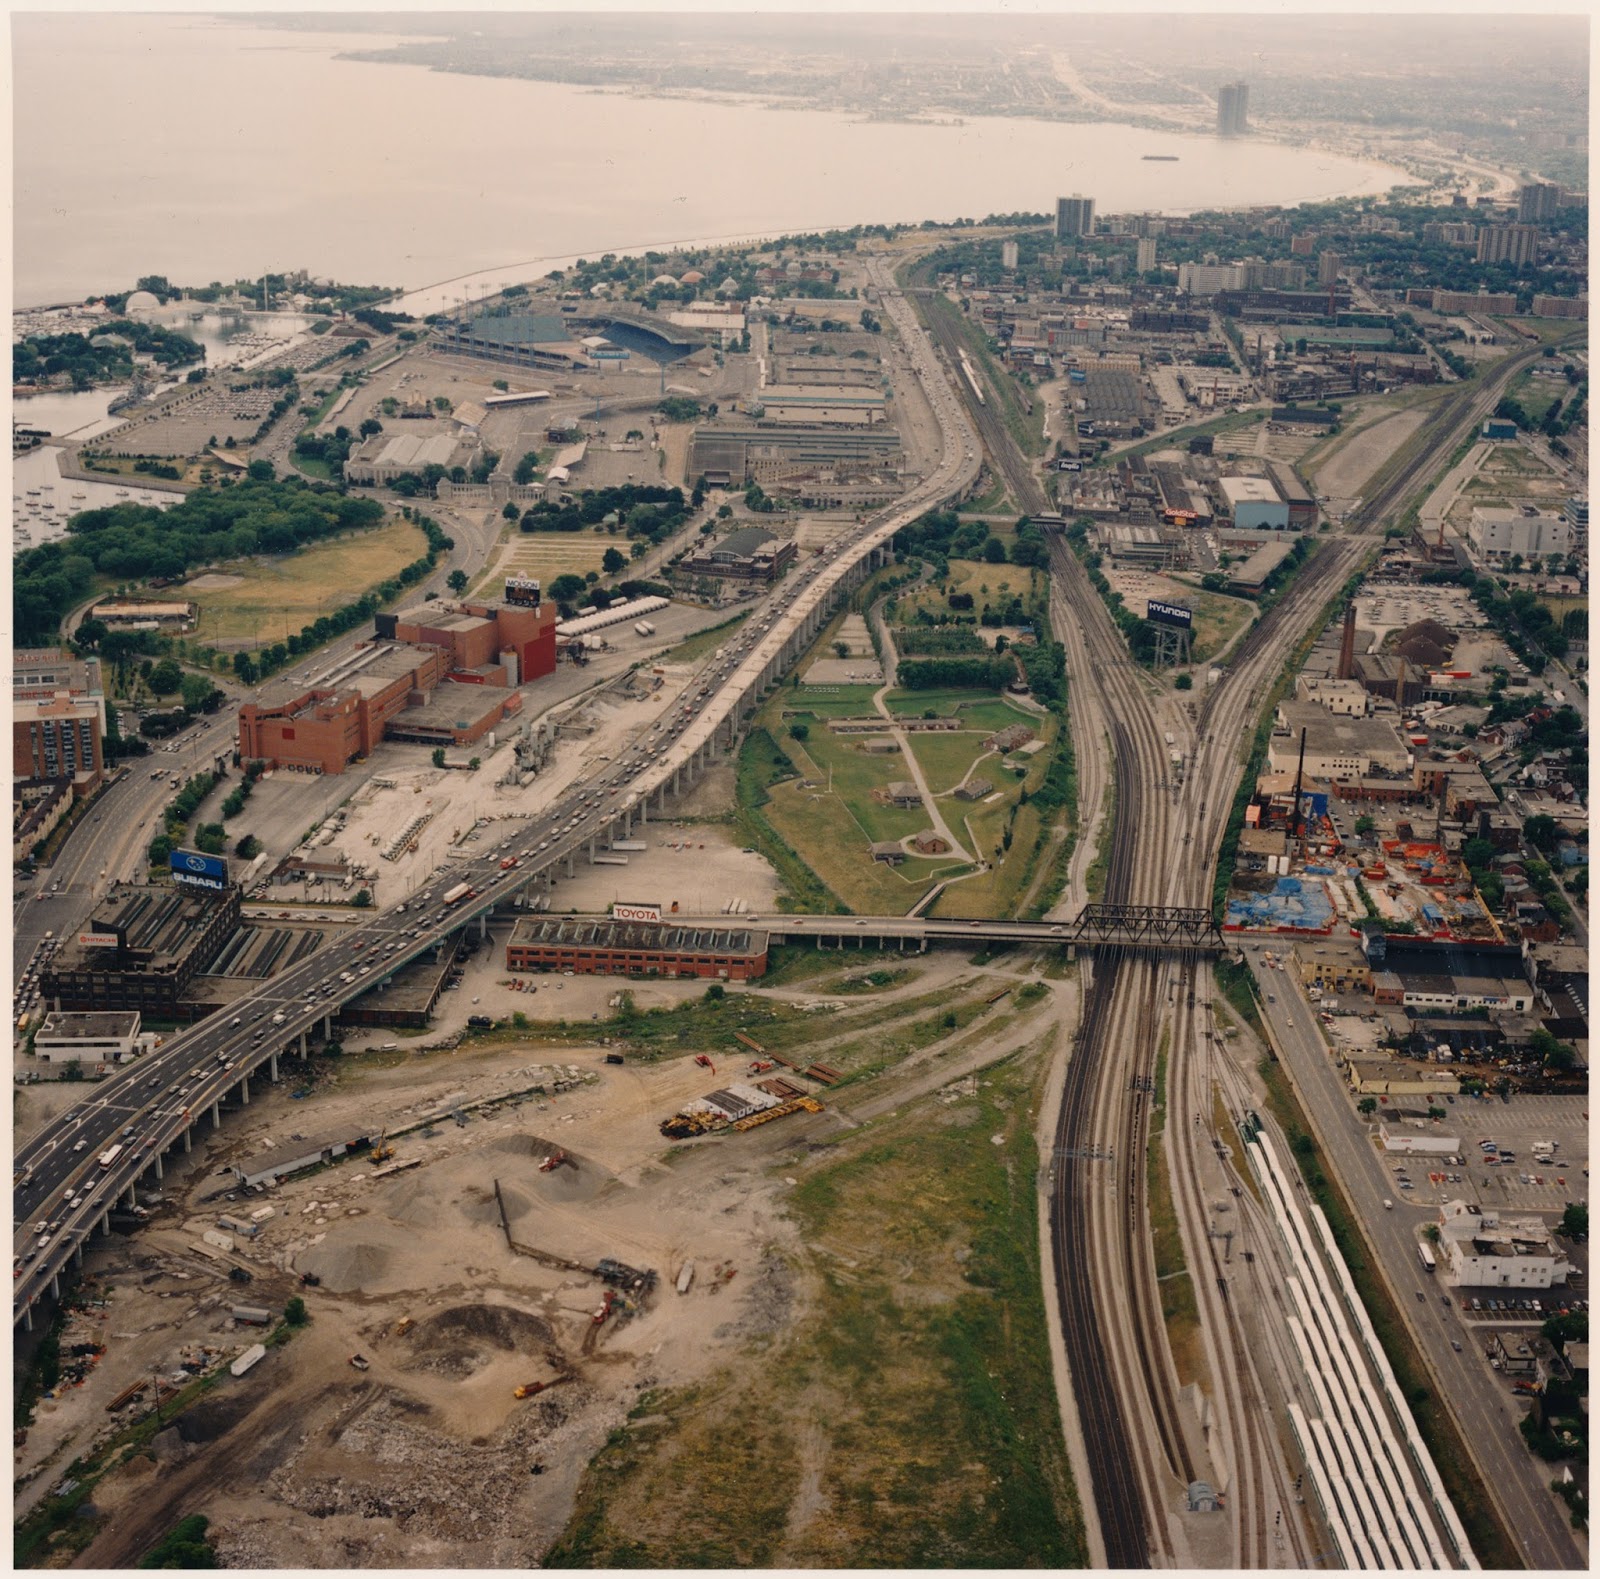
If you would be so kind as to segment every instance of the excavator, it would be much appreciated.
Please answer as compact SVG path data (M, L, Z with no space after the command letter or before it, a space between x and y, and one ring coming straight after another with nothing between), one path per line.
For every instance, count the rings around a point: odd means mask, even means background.
M694 1059L695 1064L708 1069L715 1075L715 1068L714 1064L709 1056L705 1054L697 1054Z
M543 1160L539 1166L539 1171L543 1173L553 1172L564 1164L576 1167L564 1150L558 1150Z
M376 1165L388 1160L394 1156L394 1147L387 1142L386 1128L382 1133L369 1154L368 1160L371 1164Z

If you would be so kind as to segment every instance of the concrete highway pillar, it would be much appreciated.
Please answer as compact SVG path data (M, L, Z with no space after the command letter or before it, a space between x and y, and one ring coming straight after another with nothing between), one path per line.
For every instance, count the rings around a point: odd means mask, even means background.
M298 1048L300 1056L303 1060L308 1057L308 1040L305 1032L301 1032L298 1039Z
M220 1126L220 1101L213 1103L211 1109L211 1116L214 1130Z
M184 1128L182 1140L183 1138L184 1152L188 1154L192 1152L192 1126Z
M158 1181L164 1177L162 1155L158 1150L153 1157L153 1170Z
M109 1233L109 1212L103 1212L98 1225L98 1231L103 1235Z
M243 1105L248 1105L250 1099L249 1076L241 1078L240 1087L241 1101Z
M130 1184L127 1189L124 1201L125 1206L129 1211L133 1210L137 1203L133 1186Z
M83 1261L82 1245L81 1241L73 1246L73 1257L74 1265L81 1268Z
M52 1297L59 1302L61 1292L59 1278L59 1274L54 1274L51 1279L50 1286Z
M658 811L664 814L667 792L666 784L664 780L659 787L657 793L657 805Z
M33 1324L31 1304L24 1307L23 1316L24 1331L31 1332L33 1329Z
M708 755L708 760L714 762L718 756L718 747L715 732L712 735L708 740L705 748Z
M673 780L673 792L674 796L680 795L682 787L682 776L683 770L681 765L674 769Z
M624 838L631 838L632 830L632 813L631 809L624 809L622 822Z
M323 1017L323 1037L325 1041L331 1041L333 1038L332 1018L331 1013ZM276 1071L274 1068L274 1079L276 1079Z
M279 1080L278 1055L275 1051L270 1057L269 1061L270 1079L275 1084Z
M488 931L488 919L489 913L487 911L480 913L478 919L478 934L480 942L486 939Z
M639 823L641 830L648 825L648 797L641 799L638 805Z
M573 854L569 852L566 857L566 875L570 880L575 874L575 862Z

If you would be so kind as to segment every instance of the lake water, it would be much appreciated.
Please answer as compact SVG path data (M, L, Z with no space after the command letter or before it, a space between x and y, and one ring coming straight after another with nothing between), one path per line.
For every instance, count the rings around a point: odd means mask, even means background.
M340 281L442 289L416 299L422 311L449 304L470 276L482 285L532 277L568 258L703 239L755 237L871 222L1052 210L1056 195L1088 193L1101 213L1301 202L1382 190L1405 178L1397 171L1312 150L1104 125L1073 125L1000 118L943 126L861 122L843 114L631 97L556 84L480 78L333 58L341 47L373 47L373 38L263 30L198 15L13 15L14 304L41 305L129 287L144 273L192 284L299 268ZM1179 155L1176 164L1141 161L1150 152Z

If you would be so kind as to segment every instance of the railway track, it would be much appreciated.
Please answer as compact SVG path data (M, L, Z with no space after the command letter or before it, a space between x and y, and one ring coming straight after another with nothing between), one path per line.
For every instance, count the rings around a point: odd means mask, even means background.
M1057 1114L1050 1207L1057 1299L1107 1565L1121 1568L1169 1563L1176 1555L1163 1513L1195 1471L1180 1412L1150 1241L1146 1167L1150 1106L1161 1024L1170 1024L1168 1162L1181 1220L1191 1226L1189 1264L1209 1356L1216 1426L1211 1454L1227 1470L1236 1565L1267 1566L1275 1560L1269 1515L1291 1506L1275 1438L1242 1326L1230 1303L1224 1267L1208 1229L1196 1148L1208 1130L1210 1096L1196 1000L1198 965L1129 957L1121 950L1097 954ZM1131 903L1205 904L1239 770L1238 742L1252 729L1257 708L1296 640L1349 576L1374 554L1388 520L1466 423L1489 409L1504 384L1538 354L1534 350L1440 402L1419 431L1411 453L1311 561L1235 652L1223 682L1207 690L1197 712L1188 783L1167 787L1168 762L1152 704L1153 684L1135 665L1082 567L1058 537L1050 542L1050 570L1069 616L1061 629L1070 677L1094 688L1110 743L1116 814L1104 898ZM994 470L1027 514L1050 509L1043 489L990 400L975 399L961 363L962 338L943 313L923 314L953 387L961 394ZM1293 1517L1286 1539L1304 1555Z

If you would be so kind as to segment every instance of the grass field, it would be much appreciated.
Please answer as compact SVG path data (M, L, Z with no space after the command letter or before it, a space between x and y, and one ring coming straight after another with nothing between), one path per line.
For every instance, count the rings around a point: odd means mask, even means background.
M1184 599L1193 609L1192 653L1195 664L1207 662L1223 649L1250 621L1256 613L1254 605L1244 599L1206 592L1195 587L1186 593Z
M1045 572L1009 564L994 565L972 560L952 559L943 589L930 583L906 592L899 600L896 613L897 623L910 624L915 610L922 609L936 615L949 612L948 593L971 592L980 611L985 602L1004 604L1014 595L1020 595L1025 604L1030 601ZM1004 540L1015 535L1013 526L995 525L990 528L991 534Z
M803 684L785 686L781 699L783 709L787 712L814 714L817 718L831 718L865 716L873 712L872 699L879 687L868 684L843 684L835 686L810 687Z
M922 770L929 787L936 796L947 794L963 781L970 766L985 753L984 733L955 734L912 733L907 735L907 742ZM980 776L999 782L999 759L984 766Z
M601 532L554 533L516 534L507 546L496 574L522 574L539 578L547 583L561 574L587 575L591 571L600 572L606 548L616 547L626 558L629 551L628 543Z
M993 731L1018 722L1025 723L1037 731L1040 725L1040 715L1017 706L993 692L951 689L918 691L896 690L887 695L886 704L893 713L920 718L930 711L940 717L958 717L963 727Z
M790 1165L799 1182L788 1198L806 1250L783 1272L803 1289L803 1312L793 1328L730 1357L715 1381L697 1389L646 1393L583 1475L573 1520L545 1561L547 1567L1066 1568L1083 1566L1089 1555L1061 1432L1045 1324L1038 1247L1037 1151L1030 1117L1042 1091L1042 1061L1031 1050L985 1070L979 1092L952 1109L926 1098Z
M196 603L200 614L195 638L206 643L229 640L277 641L352 600L391 576L427 551L423 532L413 524L396 518L381 528L345 535L284 557L254 558L221 564L211 572L241 578L237 584L225 587L181 587L175 590Z

